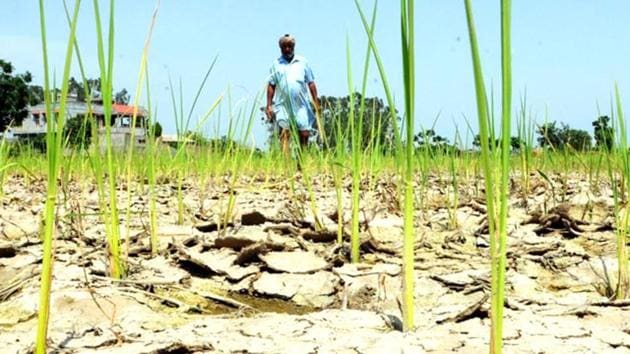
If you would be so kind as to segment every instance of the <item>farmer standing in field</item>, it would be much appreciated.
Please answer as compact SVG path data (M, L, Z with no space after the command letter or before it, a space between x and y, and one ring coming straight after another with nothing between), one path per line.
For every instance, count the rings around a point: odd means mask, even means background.
M265 111L267 118L270 122L275 122L280 130L279 135L284 154L289 158L289 141L292 133L297 135L301 147L307 146L310 134L320 110L316 85L312 71L305 58L294 54L295 44L295 38L288 33L279 38L279 45L282 55L274 61L270 70L270 76L267 88L267 102ZM309 93L313 103L314 111L309 98Z

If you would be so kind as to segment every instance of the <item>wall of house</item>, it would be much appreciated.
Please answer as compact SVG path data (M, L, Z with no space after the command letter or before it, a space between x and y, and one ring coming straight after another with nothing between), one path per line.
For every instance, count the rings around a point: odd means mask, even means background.
M131 140L131 132L129 128L117 128L113 127L111 130L111 135L112 147L115 149L122 149L128 147ZM142 128L135 128L135 141L134 146L141 147L145 146L146 140L146 129ZM99 130L100 141L99 143L101 151L104 151L106 147L105 134L105 129L103 128Z
M33 112L43 112L46 108L44 104L40 104L29 108L29 114L23 121L21 126L11 127L11 133L16 136L46 134L46 124L42 114L37 113L33 114ZM123 127L123 119L127 118L130 122L130 118L125 117L113 116L114 122L111 129L112 147L119 149L127 147L131 138L131 127ZM66 111L67 118L70 118L85 114L89 109L88 105L83 102L67 102ZM146 140L146 129L142 127L135 129L135 145L140 147L144 145ZM103 150L105 146L105 127L99 127L100 145ZM96 115L103 116L103 107L99 105L92 105L91 110ZM144 118L139 116L137 125L144 126ZM58 103L53 108L54 111L59 108Z

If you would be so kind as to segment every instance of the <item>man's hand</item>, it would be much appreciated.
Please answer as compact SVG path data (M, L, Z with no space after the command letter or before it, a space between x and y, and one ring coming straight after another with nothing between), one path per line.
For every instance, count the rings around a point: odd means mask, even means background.
M268 122L274 122L275 120L275 113L273 110L273 99L275 92L275 86L270 83L267 87L267 102L265 112Z
M275 113L273 110L272 106L267 106L265 111L267 118L268 121L270 122L274 122L275 120Z

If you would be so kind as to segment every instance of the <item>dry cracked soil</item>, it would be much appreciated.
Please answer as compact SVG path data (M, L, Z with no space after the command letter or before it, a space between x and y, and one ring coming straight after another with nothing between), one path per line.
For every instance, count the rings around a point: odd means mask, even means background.
M121 280L109 279L109 265L97 190L86 180L71 181L60 193L48 340L51 353L487 353L489 345L489 305L490 285L487 225L483 197L473 184L462 185L455 205L446 178L431 175L426 192L416 191L421 205L415 214L415 330L402 332L400 303L402 230L403 221L397 206L395 177L382 176L361 194L361 263L349 263L349 180L343 187L344 243L337 243L338 207L332 182L323 176L313 185L317 215L313 214L307 191L287 189L285 181L243 176L233 191L219 180L202 183L191 178L183 186L184 224L177 225L178 203L175 183L164 179L157 187L158 253L151 257L148 227L148 185L135 185L128 210L126 187L118 191L127 277ZM554 190L549 181L533 179L528 194L513 185L510 200L504 329L505 353L630 353L630 302L609 300L616 280L615 238L611 190L604 183L595 188L577 174L564 183L563 193ZM45 198L45 181L14 175L5 181L0 211L0 353L31 353L36 333L42 246L39 235ZM229 195L236 197L229 221L225 218Z

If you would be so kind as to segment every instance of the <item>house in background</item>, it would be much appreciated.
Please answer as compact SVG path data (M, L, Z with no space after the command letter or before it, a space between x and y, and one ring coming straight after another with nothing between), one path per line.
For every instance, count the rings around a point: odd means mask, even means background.
M135 130L135 146L142 146L146 143L147 127L147 111L141 107L137 108L135 127L131 127L132 120L134 112L134 106L119 104L112 104L111 123L111 130L112 146L115 148L123 148L129 145L131 140L132 130ZM81 118L91 115L97 124L100 144L103 147L105 143L105 119L102 101L95 100L89 105L85 102L78 101L75 96L69 95L66 107L66 119ZM19 140L31 138L41 135L46 134L47 128L46 105L44 103L29 107L29 113L20 126L14 126L9 129L14 139ZM59 103L55 103L52 108L55 113L59 113Z

